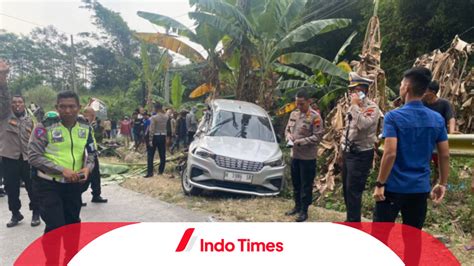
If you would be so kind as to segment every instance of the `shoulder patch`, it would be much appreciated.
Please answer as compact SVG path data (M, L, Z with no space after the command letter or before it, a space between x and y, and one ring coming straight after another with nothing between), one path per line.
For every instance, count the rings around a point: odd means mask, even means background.
M37 127L36 129L35 127L34 133L35 137L39 138L43 137L46 133L46 129L42 127Z
M316 117L313 121L313 125L318 126L322 125L321 124L321 119L318 117Z
M17 120L15 119L10 119L8 122L9 124L13 126L17 126L18 124Z

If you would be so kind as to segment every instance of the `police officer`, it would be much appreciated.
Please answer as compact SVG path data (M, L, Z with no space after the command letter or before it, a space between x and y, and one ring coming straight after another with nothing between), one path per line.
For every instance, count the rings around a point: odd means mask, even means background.
M91 202L96 203L106 203L109 201L101 196L101 178L99 160L97 155L94 162L94 168L91 173L90 178L83 184L82 193L88 190L90 184L92 191L92 198ZM91 127L92 131L92 135L94 142L96 152L97 150L97 144L96 139L94 133L96 132L95 129L97 125L96 117L96 113L94 109L89 106L84 109L84 117L87 121ZM84 202L82 202L82 206L88 205Z
M308 208L312 201L312 194L313 184L316 173L316 164L317 146L322 138L323 130L323 123L319 113L314 110L310 107L311 101L305 90L299 90L296 95L296 102L297 110L292 112L285 130L285 135L288 142L288 146L292 147L291 154L292 159L291 166L291 173L294 190L294 197L295 205L293 209L285 213L287 215L297 215L296 222L302 222L308 219Z
M89 125L83 121L78 121L78 114L80 109L79 98L75 92L65 91L57 95L56 108L59 114L59 119L46 121L36 126L31 137L29 147L29 162L38 171L33 180L33 187L38 196L41 216L46 225L45 233L65 225L80 222L81 196L81 186L88 178L90 173L94 166L95 155L95 148L92 136L92 132Z
M342 168L343 194L347 213L346 222L361 222L361 208L362 194L365 188L366 182L373 163L374 151L374 145L376 141L376 133L378 121L380 114L379 106L367 98L369 85L374 81L362 77L352 71L349 75L350 82L349 86L351 102L345 118L345 123L346 127L343 133L341 146L343 151L342 160Z
M156 114L150 118L151 120L148 133L147 148L147 174L143 177L147 178L153 176L153 162L156 149L158 149L160 159L159 170L159 175L163 174L165 168L166 158L166 137L171 135L171 127L170 120L163 110L161 103L155 103L155 110Z
M34 125L32 119L27 113L25 107L25 102L23 96L14 96L10 99L8 95L6 80L9 70L9 66L4 62L0 60L0 133L1 137L0 142L0 156L2 159L5 189L8 197L8 203L9 209L12 213L11 220L6 224L9 228L17 225L24 218L20 211L21 206L20 195L20 184L23 180L30 200L29 208L33 213L31 222L31 226L37 226L40 224L38 203L33 192L31 183L30 170L27 151L28 141Z

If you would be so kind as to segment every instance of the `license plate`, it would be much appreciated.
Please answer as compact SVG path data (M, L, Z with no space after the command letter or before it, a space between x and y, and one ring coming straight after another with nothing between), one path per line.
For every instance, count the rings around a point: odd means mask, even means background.
M228 181L237 182L247 183L251 183L253 178L253 175L249 174L239 173L229 172L225 172L224 179L224 180Z

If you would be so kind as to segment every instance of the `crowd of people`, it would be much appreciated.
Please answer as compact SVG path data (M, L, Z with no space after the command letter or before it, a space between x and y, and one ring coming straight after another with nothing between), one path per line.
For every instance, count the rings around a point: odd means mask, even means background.
M94 129L97 141L102 142L102 140L117 140L119 137L123 140L125 147L137 150L144 145L148 147L149 142L147 140L152 119L152 116L156 115L158 111L148 112L142 107L138 107L130 116L125 116L119 120L107 118L102 121L98 119L91 125ZM194 138L197 128L196 107L192 107L190 111L183 109L178 112L172 108L165 108L162 110L168 118L170 124L167 129L166 138L166 144L167 150L172 154L181 148L187 147Z

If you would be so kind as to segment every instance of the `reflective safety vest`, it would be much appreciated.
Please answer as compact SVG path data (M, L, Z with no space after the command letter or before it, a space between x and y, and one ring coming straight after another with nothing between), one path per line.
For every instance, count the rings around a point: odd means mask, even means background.
M90 132L90 128L88 124L81 123L78 121L74 127L69 130L60 123L56 123L46 128L47 132L48 145L46 147L44 155L46 158L55 164L72 170L76 172L84 167L87 140ZM50 175L51 177L59 179L64 178L60 175Z

